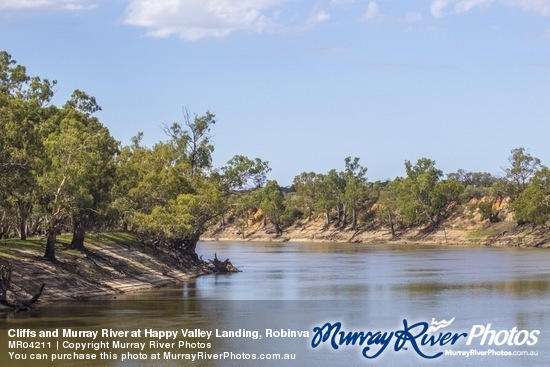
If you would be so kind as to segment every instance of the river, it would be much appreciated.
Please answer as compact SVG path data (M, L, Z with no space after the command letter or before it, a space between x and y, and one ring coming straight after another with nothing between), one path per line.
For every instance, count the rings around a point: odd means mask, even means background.
M198 252L211 259L215 252L220 259L228 258L243 271L237 274L203 276L181 285L130 294L107 299L51 305L37 313L19 313L2 321L0 365L5 366L201 366L426 366L550 366L550 251L542 249L485 248L313 243L246 243L218 242L198 244ZM327 323L335 327L340 322L342 331L371 333L361 345L331 345L329 336L324 343L313 331ZM90 343L81 353L95 354L96 360L32 361L43 352L62 356L74 352L74 343L92 342L109 342L109 348L94 351ZM9 337L7 330L68 331L100 331L95 341L84 334L80 338L56 337L33 338ZM37 350L8 348L10 340L50 342ZM172 331L178 335L172 340L134 334L137 330ZM167 359L164 352L189 356L201 351L203 359L193 361ZM424 327L443 320L453 322L431 333L422 333ZM125 338L100 337L102 330L129 331ZM418 338L399 343L399 333L405 330ZM296 357L285 361L251 359L255 358ZM421 343L423 334L433 335L432 342ZM113 345L114 340L138 344ZM174 344L148 344L155 341ZM203 335L189 335L197 330ZM160 359L152 359L159 352Z

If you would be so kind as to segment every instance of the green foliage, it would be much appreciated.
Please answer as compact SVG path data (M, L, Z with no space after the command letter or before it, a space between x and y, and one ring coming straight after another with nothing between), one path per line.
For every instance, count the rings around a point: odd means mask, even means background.
M282 233L282 216L285 212L285 199L281 188L276 181L268 181L264 187L252 193L252 200L258 208L262 210L262 212L271 222L275 227L278 236Z
M494 223L500 221L499 217L498 216L499 212L494 209L492 201L480 201L477 206L481 215L482 220L490 219L488 220L492 223Z
M20 237L25 240L27 228L37 228L29 225L33 217L47 217L48 241L46 256L55 260L55 240L59 227L67 216L80 214L84 211L96 211L107 201L115 169L113 158L119 145L111 136L108 131L92 114L100 109L94 98L81 91L75 91L71 100L61 109L50 105L56 81L28 76L24 67L19 65L5 52L0 52L0 169L9 175L0 175L0 185L4 193L2 206L13 216L18 217Z
M540 169L541 165L540 159L533 157L527 152L525 148L522 147L518 148L512 149L511 154L508 160L509 162L509 166L504 168L506 174L506 178L510 181L511 185L509 193L513 200L518 197L527 187L530 180L538 169Z
M410 210L414 208L415 217L413 222L417 222L421 224L431 220L432 225L435 226L439 217L438 207L432 203L432 194L443 173L443 172L435 168L435 161L425 158L420 158L414 166L408 161L405 162L407 176L404 182L404 195L405 201L411 201L415 203L409 203L405 202L404 205L411 216L414 213Z
M433 208L432 212L440 213L445 210L447 206L450 202L458 199L460 195L464 190L464 187L459 183L453 180L444 180L437 183L434 188L431 194L431 204Z
M459 201L464 204L469 202L472 198L480 199L486 196L490 196L491 194L491 188L489 187L483 187L467 185L461 195L459 197Z
M256 158L253 160L241 155L237 155L227 162L227 166L221 167L222 178L229 191L230 190L237 190L256 189L260 188L265 184L267 175L272 170L269 166L269 162L263 162L260 158Z
M138 134L132 141L132 145L123 148L117 162L117 183L113 189L114 195L113 205L119 212L125 227L167 242L176 247L193 252L200 236L215 219L227 210L228 191L230 183L217 172L211 172L212 153L214 148L210 141L210 128L215 123L214 115L208 112L205 116L196 116L192 119L186 109L184 115L186 129L176 123L165 129L169 137L169 141L156 143L151 149L141 145L142 134Z
M532 181L528 186L512 204L512 208L514 211L514 217L520 224L527 223L542 225L546 223L550 220L550 169L543 167L535 173Z
M470 186L476 188L486 187L490 187L497 179L489 173L485 172L471 172L461 169L456 172L447 174L447 178L453 180L457 181L466 187Z
M168 241L177 246L184 246L195 245L198 238L207 228L209 221L216 216L216 203L221 200L220 193L209 181L204 181L191 193L182 193L173 199L169 200L166 205L159 206L155 206L150 213L137 212L135 220L140 230L149 234L154 237Z
M498 178L493 184L490 188L489 192L489 196L496 197L504 197L509 196L510 193L513 192L513 184L505 178Z
M296 191L295 202L295 206L305 213L306 213L308 220L311 220L318 196L317 192L318 190L317 184L318 179L317 175L313 172L304 172L299 175L295 177L293 181L293 185Z
M38 194L36 188L36 176L40 173L43 154L41 127L52 114L56 113L57 109L44 107L53 98L53 88L57 82L39 78L27 76L25 67L17 64L8 53L1 51L0 56L0 193L0 204L9 217L18 219L17 228L22 239L26 239L26 231L27 223Z
M342 200L350 210L352 219L352 228L357 227L357 214L362 204L363 206L368 198L368 194L366 182L366 176L367 168L360 165L359 162L360 158L356 157L352 160L350 156L345 159L345 170L343 174L344 188L342 196Z
M388 184L385 190L381 193L380 202L382 209L380 215L383 220L387 220L392 228L397 219L403 226L408 226L429 223L432 229L437 226L442 216L446 214L446 209L450 202L457 199L465 188L457 181L452 179L440 181L443 173L435 167L435 161L425 158L420 158L414 166L408 161L404 162L407 174L407 178L398 178Z
M174 150L177 154L175 163L186 165L191 176L203 174L207 170L211 168L212 160L212 153L215 147L211 144L210 135L211 126L216 123L215 119L215 115L207 111L204 116L200 116L196 115L192 118L188 110L184 108L183 113L185 129L180 123L174 123L169 127L165 127L165 131L170 138L170 142L173 146Z
M88 117L97 112L102 110L100 106L97 103L95 97L87 95L85 92L79 90L75 90L72 95L70 100L65 103L64 108L73 109Z
M402 178L396 178L396 179L383 184L384 188L380 193L378 201L380 207L377 213L378 218L389 226L392 232L392 236L396 236L395 229L396 224L403 223L403 219L401 216L399 197L400 199L401 184Z
M336 208L338 209L341 203L341 199L345 184L342 176L333 169L326 174L318 174L316 178L317 184L315 204L315 209L320 212L324 212L326 217L326 226L330 225L329 224L332 210Z

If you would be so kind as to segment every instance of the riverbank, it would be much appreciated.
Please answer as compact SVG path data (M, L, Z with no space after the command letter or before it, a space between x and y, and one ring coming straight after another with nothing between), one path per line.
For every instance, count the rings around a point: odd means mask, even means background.
M44 240L36 238L25 241L13 240L0 240L0 262L10 262L13 270L10 289L22 298L31 297L38 289L41 283L47 284L40 299L43 302L69 300L81 300L93 297L113 295L185 281L197 276L210 272L206 265L198 262L191 256L175 256L166 251L142 244L134 234L123 232L111 232L107 233L91 234L86 238L85 246L90 251L85 254L68 248L70 236L60 236L56 248L57 263L47 261L42 258L44 250Z
M213 228L200 239L208 241L254 241L277 242L327 242L340 243L415 244L461 246L527 247L550 248L550 228L542 226L533 227L529 225L519 226L512 220L508 219L495 223L473 219L466 219L460 215L442 222L436 230L430 231L418 227L395 231L397 236L393 236L388 226L375 223L367 225L361 225L354 229L349 226L344 228L338 227L333 223L326 229L324 217L309 221L299 221L290 227L284 229L282 235L277 236L274 228L271 224L264 225L260 222L249 226L244 232L230 224L223 227Z

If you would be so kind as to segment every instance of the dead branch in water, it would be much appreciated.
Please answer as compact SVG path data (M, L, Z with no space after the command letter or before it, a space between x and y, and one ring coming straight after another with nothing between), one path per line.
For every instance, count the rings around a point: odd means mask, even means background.
M233 266L229 259L227 259L224 261L220 261L217 257L217 253L215 253L215 257L214 260L210 259L209 259L207 264L210 269L215 273L233 273L240 272L240 271L237 267Z

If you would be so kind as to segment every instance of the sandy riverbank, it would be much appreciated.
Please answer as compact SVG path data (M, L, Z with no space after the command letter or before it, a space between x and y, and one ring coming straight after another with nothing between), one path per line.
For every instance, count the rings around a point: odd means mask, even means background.
M364 225L355 229L349 228L337 228L333 224L325 229L323 217L312 221L302 221L284 230L282 235L276 237L274 228L270 225L264 226L260 223L250 226L243 231L231 225L213 229L201 238L206 241L255 241L278 242L318 242L365 243L420 244L458 246L530 247L550 248L550 229L546 227L519 226L511 220L506 220L498 223L480 222L456 217L456 218L444 221L437 230L426 232L424 228L413 228L396 231L397 236L393 237L387 226L372 224L368 226Z
M177 258L166 252L159 251L140 243L135 235L120 232L89 235L85 244L90 253L86 254L67 249L70 237L61 237L56 249L57 262L53 263L42 258L44 250L42 239L0 241L0 261L4 264L9 260L13 269L10 289L23 298L29 297L38 290L41 283L47 283L41 298L41 302L68 300L79 300L99 296L107 296L185 281L202 274L208 273L208 269L203 264L199 264L190 256Z

